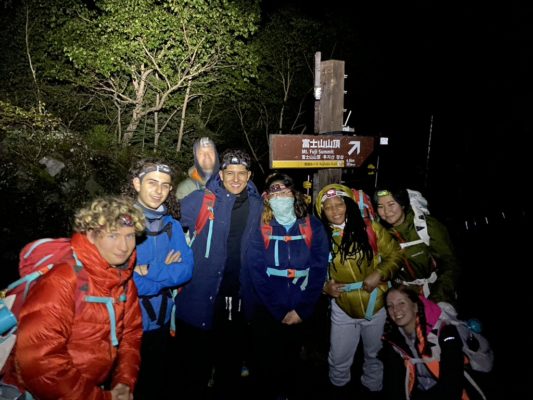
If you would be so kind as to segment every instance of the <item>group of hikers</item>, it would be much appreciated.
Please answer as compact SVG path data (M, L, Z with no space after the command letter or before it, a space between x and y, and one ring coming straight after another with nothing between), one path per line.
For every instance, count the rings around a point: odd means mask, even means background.
M76 213L70 243L72 256L53 268L34 283L19 314L16 343L3 369L1 399L205 399L209 393L218 399L244 399L240 383L246 375L258 399L295 399L307 383L298 374L306 330L321 296L329 297L330 333L328 358L331 399L348 399L354 355L361 340L363 355L361 382L365 398L404 399L472 399L476 396L463 374L465 362L460 335L454 324L438 323L442 304L454 308L459 268L446 227L412 202L418 193L406 189L378 188L372 198L362 191L335 183L322 187L312 205L288 174L276 171L267 177L262 194L251 180L251 158L244 150L228 149L219 156L214 141L202 137L193 144L194 162L187 179L176 186L176 171L162 160L146 159L135 163L120 195L97 198Z

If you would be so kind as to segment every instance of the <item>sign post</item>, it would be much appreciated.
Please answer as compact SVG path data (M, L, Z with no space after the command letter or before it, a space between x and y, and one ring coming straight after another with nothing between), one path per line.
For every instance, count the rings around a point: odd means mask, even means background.
M358 136L324 135L270 135L270 169L291 168L352 168L361 166L374 150L374 137Z

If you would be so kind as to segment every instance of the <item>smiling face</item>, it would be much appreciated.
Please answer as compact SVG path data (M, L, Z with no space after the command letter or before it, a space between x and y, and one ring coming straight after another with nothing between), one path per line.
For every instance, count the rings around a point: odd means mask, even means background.
M133 185L138 194L137 200L144 206L153 210L157 210L166 200L172 188L170 175L158 171L154 171L143 176L142 180L137 177L133 179Z
M343 199L339 196L337 196L326 199L323 204L323 211L329 223L337 225L343 224L346 220L346 205Z
M388 293L386 301L386 307L389 317L396 325L404 330L407 334L411 334L415 331L416 325L416 317L418 310L418 305L411 300L405 293L393 289Z
M126 262L134 250L136 243L136 233L134 227L124 226L114 231L105 230L101 231L88 231L87 236L88 240L95 246L102 257L112 266L120 266Z
M226 168L219 172L220 177L226 190L232 194L237 195L241 193L246 189L247 183L250 178L251 174L244 165L240 164L229 164Z
M378 197L377 212L381 219L382 219L392 226L397 226L404 222L405 218L404 208L395 200L393 196L387 195Z

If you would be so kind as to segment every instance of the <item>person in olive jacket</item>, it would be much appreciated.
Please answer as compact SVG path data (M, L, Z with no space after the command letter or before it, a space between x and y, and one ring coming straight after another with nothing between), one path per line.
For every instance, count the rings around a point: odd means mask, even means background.
M454 305L456 301L456 287L460 269L447 228L436 219L428 214L427 204L418 192L407 189L394 190L382 189L375 192L374 199L381 224L386 227L393 237L397 239L403 249L404 263L396 278L395 283L410 286L417 286L424 296L437 303L443 301Z

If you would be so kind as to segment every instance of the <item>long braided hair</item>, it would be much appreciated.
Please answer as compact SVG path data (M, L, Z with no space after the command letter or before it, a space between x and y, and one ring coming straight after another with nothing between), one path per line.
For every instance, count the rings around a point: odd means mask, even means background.
M346 208L346 219L341 241L340 245L335 249L332 238L333 228L326 217L323 207L321 213L320 218L325 226L331 243L332 243L331 249L333 257L340 253L342 263L349 259L355 259L358 267L361 268L365 258L369 264L375 255L369 241L365 223L358 206L351 198L343 196L338 197L344 201Z
M388 294L394 291L397 291L406 295L408 299L417 305L416 328L415 327L416 338L416 342L421 354L424 355L431 356L431 347L428 342L426 329L427 323L424 305L420 298L419 292L411 287L404 285L391 288L384 294L384 301L386 305ZM388 314L384 330L384 335L386 336L394 333L398 333L399 328L390 318Z

